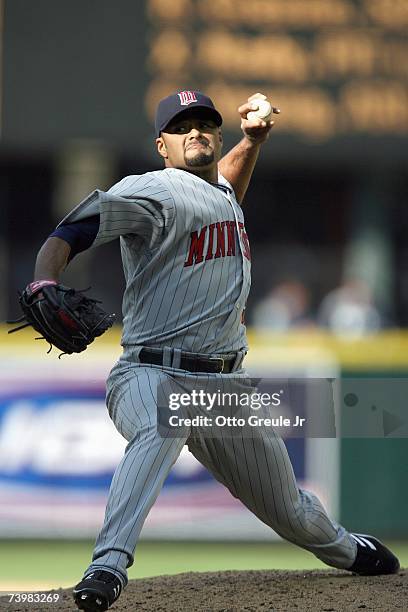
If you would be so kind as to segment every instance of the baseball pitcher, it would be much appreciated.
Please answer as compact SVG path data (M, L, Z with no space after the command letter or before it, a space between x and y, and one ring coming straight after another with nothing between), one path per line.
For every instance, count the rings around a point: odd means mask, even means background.
M126 177L106 192L96 189L68 214L46 241L37 255L34 281L24 291L21 300L27 321L65 352L78 352L111 324L111 318L90 300L60 284L60 276L71 259L80 252L119 238L126 284L123 300L123 354L113 368L107 382L107 410L117 429L129 441L123 458L116 470L111 485L104 522L96 542L92 561L72 593L79 610L102 612L113 604L127 584L127 568L133 564L135 549L145 518L154 503L169 472L186 443L196 458L261 520L287 540L307 550L329 565L359 574L384 574L398 572L398 559L373 536L350 533L330 519L316 495L298 488L284 442L274 431L255 427L248 437L238 430L232 435L208 435L204 426L187 426L175 435L164 436L158 429L159 395L164 389L189 389L208 381L227 386L248 379L242 364L248 349L243 316L250 287L251 255L242 204L262 143L266 142L274 121L256 116L258 96L252 96L239 109L243 138L222 160L222 118L210 98L198 91L179 91L159 101L155 122L157 151L164 163L164 169ZM70 340L62 339L65 328ZM58 336L52 332L58 326Z

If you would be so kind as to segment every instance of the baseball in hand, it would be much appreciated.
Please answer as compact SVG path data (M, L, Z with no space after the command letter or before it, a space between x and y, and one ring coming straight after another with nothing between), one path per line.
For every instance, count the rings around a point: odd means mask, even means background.
M272 107L270 103L266 98L267 97L262 95L262 97L257 98L253 97L251 101L252 103L257 105L259 107L255 110L251 111L247 113L247 120L254 121L258 119L262 119L264 121L268 121L272 114Z

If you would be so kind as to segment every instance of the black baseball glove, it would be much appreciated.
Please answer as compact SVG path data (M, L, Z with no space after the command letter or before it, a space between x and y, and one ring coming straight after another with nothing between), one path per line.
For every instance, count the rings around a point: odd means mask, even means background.
M102 335L113 323L116 315L106 313L99 305L99 301L85 296L83 292L66 287L51 280L41 280L30 283L19 295L19 301L24 315L13 323L20 323L24 321L23 325L9 331L9 334L31 325L50 345L56 346L64 354L78 353L85 350L90 343L98 336Z

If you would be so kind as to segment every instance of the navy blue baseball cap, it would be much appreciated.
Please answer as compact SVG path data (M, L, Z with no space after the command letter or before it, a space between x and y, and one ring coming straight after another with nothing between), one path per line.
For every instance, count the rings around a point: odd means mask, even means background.
M198 109L206 111L206 116L214 120L217 126L222 126L222 115L216 110L212 101L209 97L198 91L184 90L168 96L160 101L157 108L155 120L155 126L156 136L159 137L161 132L168 126L170 122L187 111L191 112L193 110Z

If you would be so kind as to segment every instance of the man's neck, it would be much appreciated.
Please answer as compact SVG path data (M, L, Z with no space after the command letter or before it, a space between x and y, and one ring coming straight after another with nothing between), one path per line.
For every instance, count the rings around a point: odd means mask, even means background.
M218 183L218 165L214 168L209 168L189 167L179 168L186 171L210 183Z

